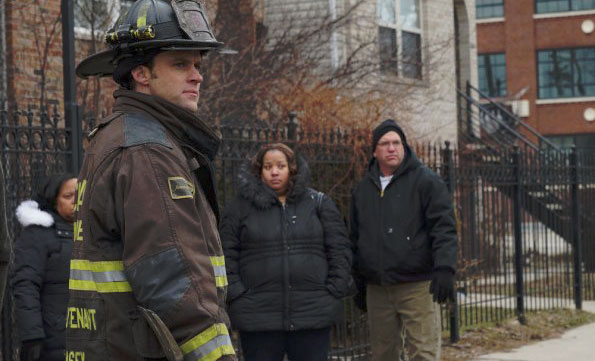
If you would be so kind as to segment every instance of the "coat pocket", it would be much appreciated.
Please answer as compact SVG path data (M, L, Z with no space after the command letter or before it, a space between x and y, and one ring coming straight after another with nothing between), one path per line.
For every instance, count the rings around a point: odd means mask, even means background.
M154 359L165 358L165 355L159 342L152 329L146 320L139 313L135 313L135 315L131 317L133 321L132 329L134 341L138 354L144 358Z

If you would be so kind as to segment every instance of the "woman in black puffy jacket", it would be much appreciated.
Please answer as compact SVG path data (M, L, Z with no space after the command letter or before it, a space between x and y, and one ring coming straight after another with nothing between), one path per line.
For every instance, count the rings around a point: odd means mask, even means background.
M65 343L64 338L68 297L68 285L73 233L74 205L77 180L73 175L54 176L48 180L34 200L26 200L17 207L16 216L23 229L15 244L14 261L11 283L15 300L16 322L22 344L21 353L21 361L46 360L50 361L64 360Z
M352 256L345 226L340 214L332 200L323 194L308 187L310 173L306 161L296 159L293 151L283 143L264 145L253 159L251 170L244 169L240 175L236 199L225 209L220 232L224 249L229 286L228 291L229 312L233 326L240 331L242 349L245 361L281 361L286 353L291 361L321 361L327 359L330 340L330 327L342 309L341 299L352 294L354 287L350 272Z

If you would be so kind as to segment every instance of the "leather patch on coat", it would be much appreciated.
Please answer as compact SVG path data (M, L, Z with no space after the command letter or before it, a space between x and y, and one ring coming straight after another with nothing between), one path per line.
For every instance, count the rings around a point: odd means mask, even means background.
M172 145L167 138L165 128L158 121L139 114L126 114L125 117L124 127L125 135L125 146L127 147L150 143L154 143L163 145L172 149Z
M168 181L170 192L171 198L174 199L194 198L195 193L195 189L193 183L189 181L182 177L168 177Z

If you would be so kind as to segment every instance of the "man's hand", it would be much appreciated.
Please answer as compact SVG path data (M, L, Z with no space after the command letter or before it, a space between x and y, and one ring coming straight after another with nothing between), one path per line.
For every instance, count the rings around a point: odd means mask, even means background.
M42 344L42 339L36 339L34 340L30 340L22 342L21 355L21 361L35 361L39 360L41 356Z
M430 292L433 296L434 302L443 303L448 300L455 302L454 277L454 272L449 268L440 267L434 270L430 286Z

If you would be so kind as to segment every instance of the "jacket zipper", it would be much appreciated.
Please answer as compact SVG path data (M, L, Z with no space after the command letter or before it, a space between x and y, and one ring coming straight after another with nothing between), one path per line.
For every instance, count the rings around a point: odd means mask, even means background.
M281 215L281 228L282 232L283 252L285 256L283 258L283 280L285 285L284 290L284 325L285 329L293 330L293 325L290 318L290 302L289 285L290 287L289 278L289 253L290 247L287 241L287 237L288 225L286 211L286 203L281 203L282 212Z
M384 217L383 202L384 190L381 185L381 189L378 209L380 210L379 216L381 225L380 228L380 238L378 246L378 250L380 267L380 284L382 285L384 284L383 280L384 276L384 262L383 258L384 238L385 234L384 233Z

